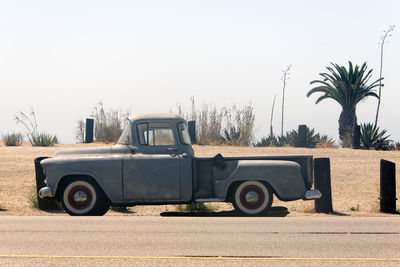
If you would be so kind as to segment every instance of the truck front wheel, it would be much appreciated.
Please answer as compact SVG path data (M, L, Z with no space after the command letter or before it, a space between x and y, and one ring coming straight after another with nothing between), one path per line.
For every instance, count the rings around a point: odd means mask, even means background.
M233 199L233 204L236 210L244 214L249 215L257 215L265 211L271 207L272 201L272 193L269 187L258 181L245 181L238 186L234 192Z
M64 209L68 214L75 216L85 216L90 215L99 216L103 215L109 210L110 204L107 198L97 184L94 183L88 179L82 178L75 178L68 182L63 188L61 195L61 202Z

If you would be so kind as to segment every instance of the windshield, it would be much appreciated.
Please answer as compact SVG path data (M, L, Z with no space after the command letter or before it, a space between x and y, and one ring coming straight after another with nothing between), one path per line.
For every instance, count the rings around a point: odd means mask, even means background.
M129 123L127 123L127 124L121 135L121 136L118 141L117 144L127 145L131 145L133 144L131 128L131 124Z

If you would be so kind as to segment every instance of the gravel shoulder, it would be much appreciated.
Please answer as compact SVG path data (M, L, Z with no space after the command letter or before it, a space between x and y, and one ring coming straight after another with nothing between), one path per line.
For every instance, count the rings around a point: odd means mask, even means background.
M314 213L314 201L300 201L282 202L274 198L273 206L277 211L281 207L286 207L287 211L283 216L399 216L379 213L379 180L380 172L379 168L381 159L389 160L400 165L400 151L379 151L357 150L338 148L324 148L312 149L285 147L281 148L271 147L262 148L248 147L216 146L195 146L194 147L196 156L214 156L220 152L224 156L284 155L312 155L316 158L321 157L329 157L331 161L332 194L334 213L329 215ZM102 144L82 144L58 145L49 148L33 147L28 144L18 147L6 147L0 143L0 215L65 215L65 213L54 213L41 211L33 208L30 199L34 193L35 184L34 159L40 156L51 156L57 151L61 149L104 145ZM177 205L161 205L159 206L137 206L128 208L128 212L122 213L110 210L106 215L158 216L162 213L169 213L177 211ZM228 216L234 208L228 203L210 203L219 214ZM397 182L397 192L400 192L400 183ZM397 201L397 210L400 210L400 201ZM399 177L398 169L396 177Z

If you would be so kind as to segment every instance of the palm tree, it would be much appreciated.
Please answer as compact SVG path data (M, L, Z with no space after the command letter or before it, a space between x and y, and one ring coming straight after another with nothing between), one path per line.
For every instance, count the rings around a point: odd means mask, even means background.
M378 98L378 96L375 92L374 88L379 86L379 82L384 78L381 78L371 83L368 83L371 77L372 69L368 71L366 61L360 68L357 64L353 69L353 64L349 61L348 71L344 66L340 66L337 64L331 63L332 67L326 67L330 73L320 73L319 75L323 77L323 80L314 80L310 82L311 85L318 84L319 86L312 88L307 94L307 98L314 93L324 93L316 101L316 105L323 100L329 98L334 100L341 105L342 109L339 119L339 136L343 146L350 146L355 126L357 122L356 111L356 107L359 102L370 96Z

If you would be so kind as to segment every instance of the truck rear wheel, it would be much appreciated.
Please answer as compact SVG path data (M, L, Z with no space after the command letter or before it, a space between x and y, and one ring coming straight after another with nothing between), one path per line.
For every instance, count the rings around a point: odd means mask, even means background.
M257 215L265 211L271 207L272 201L272 193L268 186L258 181L245 181L238 186L234 192L233 199L233 204L236 210L244 214L249 215Z
M103 215L109 210L110 204L107 198L98 185L88 179L84 178L76 178L69 181L63 188L61 195L61 202L64 209L68 214L75 216L99 216Z

